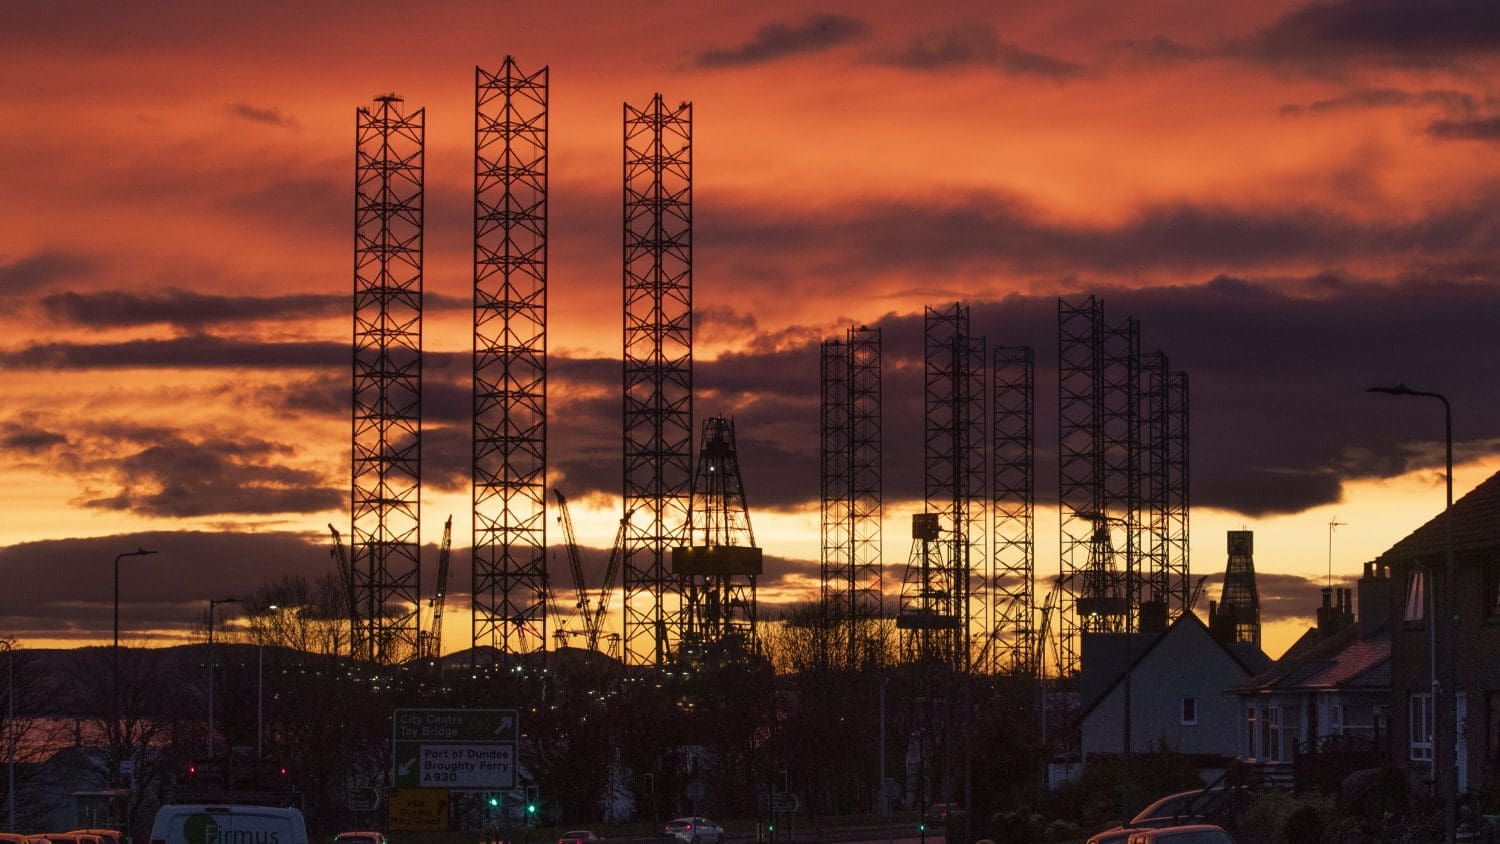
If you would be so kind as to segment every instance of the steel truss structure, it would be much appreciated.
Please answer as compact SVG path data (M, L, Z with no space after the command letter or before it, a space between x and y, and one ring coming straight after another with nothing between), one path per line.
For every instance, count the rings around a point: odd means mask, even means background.
M420 593L421 380L424 146L424 110L404 111L401 98L391 93L356 111L352 446L350 569L354 598L355 653L378 664L393 664L416 655Z
M1035 355L1031 347L995 346L992 355L992 468L993 550L986 627L991 637L983 670L1019 674L1029 672L1036 666L1037 632L1033 615L1035 606L1035 415L1034 411Z
M474 321L473 350L473 509L472 642L475 654L488 647L503 655L544 650L547 641L546 478L548 68L527 75L508 55L497 73L475 68Z
M1132 625L1136 584L1132 571L1138 509L1137 391L1135 370L1138 359L1138 338L1133 320L1115 328L1105 324L1102 304L1092 296L1078 306L1059 299L1059 525L1060 577L1064 587L1059 613L1060 670L1064 675L1078 671L1081 632L1127 632ZM1124 570L1115 553L1123 551Z
M683 638L680 644L684 656L694 648L739 650L753 652L758 651L756 580L761 570L761 550L756 546L740 471L733 421L719 416L704 420L691 501L687 545L673 550L673 570L685 579Z
M1141 595L1141 626L1161 629L1189 609L1190 591L1187 546L1188 519L1187 452L1187 374L1170 369L1168 356L1159 351L1142 355L1141 372L1141 538L1138 544L1145 587Z
M987 485L985 434L985 339L969 336L969 308L957 303L946 310L925 309L925 382L924 395L925 449L924 493L928 522L920 528L914 524L914 550L903 581L901 614L897 625L903 632L902 651L909 660L942 662L958 670L970 669L973 654L985 645L989 631L973 629L976 601L980 619L984 618ZM934 549L932 517L938 530L949 533ZM976 597L973 585L977 568L981 588Z
M873 634L869 626L883 616L883 578L882 545L883 493L882 488L881 329L862 326L848 328L845 340L833 339L823 341L821 359L821 442L820 455L822 548L821 560L821 603L825 636L823 659L833 659L832 650L839 650L839 659L852 668L871 656L865 643Z
M692 131L690 102L669 109L658 93L644 109L624 104L624 286L623 379L624 511L633 514L628 522L623 555L624 619L624 660L630 664L665 665L683 632L682 581L665 562L669 548L680 544L687 527L692 478Z

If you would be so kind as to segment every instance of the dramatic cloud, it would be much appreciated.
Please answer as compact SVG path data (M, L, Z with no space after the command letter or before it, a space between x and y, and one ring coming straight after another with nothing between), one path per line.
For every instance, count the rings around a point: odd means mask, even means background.
M1443 120L1435 121L1428 126L1427 131L1432 137L1445 140L1475 140L1491 142L1500 142L1500 116L1481 119L1469 120Z
M51 319L95 327L116 327L136 325L169 324L192 330L208 325L242 321L279 320L326 316L347 313L351 307L348 295L310 294L266 297L213 295L169 288L160 293L144 294L115 290L84 293L64 292L42 297L41 304Z
M834 14L818 14L810 16L796 24L771 23L759 28L750 40L730 47L705 50L695 56L695 65L705 68L738 67L762 64L792 56L820 52L864 39L869 35L869 26L859 18Z
M1478 108L1475 96L1464 92L1451 90L1428 90L1413 92L1392 88L1366 88L1351 91L1336 97L1315 101L1305 105L1293 104L1283 105L1278 111L1284 116L1316 115L1344 111L1390 108L1435 107L1455 115L1470 115Z
M258 107L242 102L237 102L227 106L227 110L234 116L250 121L285 127L296 126L296 120L282 113L277 107Z
M0 365L17 369L105 369L150 368L188 369L249 367L267 369L349 367L350 349L344 344L311 341L303 342L263 343L196 334L167 340L137 340L114 343L82 344L59 342L34 343L17 350L0 351Z
M947 30L914 36L903 49L888 51L881 56L881 61L891 65L917 70L932 71L956 68L985 68L998 70L1008 75L1038 77L1055 80L1071 79L1083 73L1082 66L1065 60L1025 50L1015 43L1002 40L991 25L980 23L970 23Z
M60 281L66 280L85 272L91 268L92 262L78 255L56 251L46 251L10 260L0 259L0 292L9 295L31 292L49 287Z
M1261 32L1247 45L1253 53L1269 61L1318 65L1342 61L1359 61L1385 65L1418 67L1451 65L1461 58L1478 55L1491 55L1500 50L1500 7L1488 0L1335 0L1311 3L1287 14Z
M135 443L135 450L125 446L123 455L85 460L79 468L86 477L98 477L117 488L113 493L83 501L84 506L161 517L195 517L223 514L309 513L342 508L346 502L346 490L323 485L328 481L315 472L281 464L296 453L291 446L250 438L206 437L193 440L180 434L126 429L115 437L120 444Z

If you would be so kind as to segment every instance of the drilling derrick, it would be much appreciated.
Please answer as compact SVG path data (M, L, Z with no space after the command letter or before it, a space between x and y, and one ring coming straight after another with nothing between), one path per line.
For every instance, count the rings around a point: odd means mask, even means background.
M472 533L472 643L476 657L486 647L505 655L544 650L547 636L546 495L547 151L548 113L548 68L525 75L508 55L498 73L476 67L475 134Z
M1214 636L1224 643L1251 643L1260 646L1261 637L1260 608L1253 559L1253 531L1227 531L1228 559L1219 603L1209 602L1209 627Z
M682 580L667 563L668 549L681 544L688 526L692 473L691 103L668 109L658 93L644 109L624 105L624 328L623 348L624 510L634 516L628 520L623 555L624 621L624 660L629 664L664 665L683 633Z
M1027 673L1035 670L1037 639L1033 618L1035 599L1035 480L1034 351L1029 347L998 346L993 350L992 369L993 389L992 402L993 507L994 511L993 568L989 592L991 614L984 625L992 637L988 663L980 668L992 672Z
M914 660L943 662L960 671L970 667L974 645L969 638L976 633L971 624L977 606L981 622L984 617L986 470L985 464L985 339L969 336L969 308L956 304L943 312L928 307L925 319L926 351L925 404L925 491L927 519L913 525L913 553L903 585L902 612L897 628L913 633L903 639L903 651ZM949 534L936 550L932 547L945 522ZM981 588L977 597L973 588L976 567ZM917 578L912 573L914 566L923 573Z
M420 486L424 111L404 112L401 98L393 94L377 97L372 105L356 112L356 148L351 521L350 564L361 657L383 665L402 661L417 653L420 598Z
M756 596L756 580L762 569L762 552L755 542L739 467L733 422L717 416L704 420L689 517L688 545L672 549L672 571L685 582L683 644L752 652L758 651Z
M1165 591L1169 617L1174 619L1193 609L1189 548L1189 383L1187 373L1182 371L1167 372L1165 422L1163 428L1165 469L1162 495L1166 520Z

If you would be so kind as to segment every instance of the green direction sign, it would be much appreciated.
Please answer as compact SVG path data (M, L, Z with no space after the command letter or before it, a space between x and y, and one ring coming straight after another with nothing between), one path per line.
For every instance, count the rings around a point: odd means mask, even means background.
M492 790L514 788L518 731L518 718L516 710L402 709L393 712L393 760L392 783L395 788L439 788L451 790Z

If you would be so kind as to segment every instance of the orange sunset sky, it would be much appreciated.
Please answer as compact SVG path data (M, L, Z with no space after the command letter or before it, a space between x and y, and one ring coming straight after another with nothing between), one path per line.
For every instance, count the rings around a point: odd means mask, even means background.
M128 642L184 642L209 597L242 596L283 573L327 571L326 523L348 530L354 111L390 90L427 111L424 541L436 545L445 515L455 515L455 594L466 630L474 68L514 55L524 70L550 66L550 482L567 491L584 545L607 546L620 505L621 102L693 102L696 415L734 414L757 537L774 560L759 593L766 608L808 597L817 577L818 340L857 322L883 326L887 343L885 560L892 594L907 556L906 516L920 499L921 307L969 302L976 335L1038 349L1038 579L1056 570L1056 296L1100 295L1110 315L1140 318L1145 349L1163 349L1192 381L1192 570L1222 573L1227 529L1254 529L1269 653L1277 656L1310 621L1328 565L1328 523L1337 516L1333 574L1342 580L1442 507L1442 415L1437 403L1366 395L1364 387L1399 382L1446 393L1454 404L1460 496L1500 467L1496 393L1500 255L1500 10L1479 0L827 3L575 2L99 3L22 1L0 11L0 197L0 327L0 633L27 646L71 646L108 640L111 559L142 545L162 553L126 563L121 612Z

